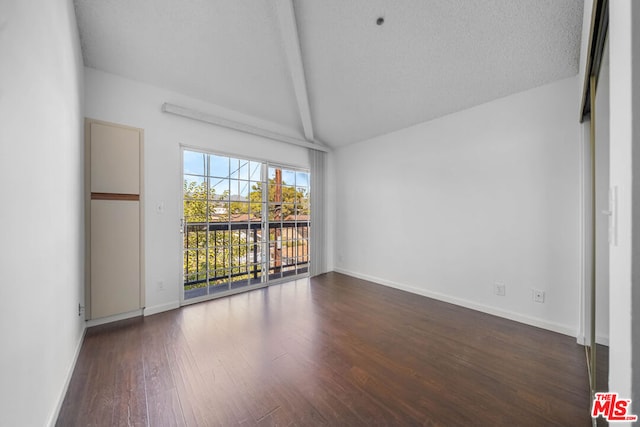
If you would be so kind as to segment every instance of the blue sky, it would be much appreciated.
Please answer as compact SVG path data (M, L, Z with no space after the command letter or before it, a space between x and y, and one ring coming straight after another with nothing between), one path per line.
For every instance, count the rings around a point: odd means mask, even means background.
M198 185L204 183L204 178L207 174L207 160L209 160L209 167L210 185L215 190L215 194L221 194L226 190L230 190L230 194L247 197L253 183L238 180L260 181L262 163L223 156L196 152L184 150L183 164L184 178L189 183L194 181ZM308 188L310 179L308 172L291 170L282 168L282 179L284 184ZM273 179L277 168L272 166L268 172L268 177Z

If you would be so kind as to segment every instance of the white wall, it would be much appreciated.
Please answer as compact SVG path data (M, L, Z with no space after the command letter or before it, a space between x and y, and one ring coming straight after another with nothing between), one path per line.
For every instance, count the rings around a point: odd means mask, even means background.
M515 319L575 336L577 329L580 269L579 217L580 133L576 110L577 78L570 78L335 151L336 222L335 245L337 270L400 288ZM544 304L532 302L532 287L547 292ZM493 286L497 281L506 285L506 297L494 296Z
M0 1L0 225L0 343L0 426L41 426L54 423L73 366L84 328L84 319L78 316L78 304L83 301L84 240L83 235L82 62L72 0Z
M635 95L639 82L638 72L633 67L640 67L638 55L640 48L640 40L632 38L633 28L640 25L640 11L637 4L629 0L619 0L610 3L609 20L610 74L610 185L617 188L617 245L610 246L610 343L609 388L625 398L631 398L633 388L638 389L638 384L632 384L632 359L633 350L639 351L640 343L632 338L632 323L638 321L633 317L638 315L640 308L632 305L633 290L632 275L632 225L638 226L638 213L632 210L632 183L634 167L636 171L640 170L639 165L632 164L633 146L633 139L638 137L633 134L633 122L640 120L638 109L640 100L633 97L635 85ZM637 415L639 406L636 400L634 409ZM636 263L639 255L634 254Z
M161 104L168 102L233 119L247 121L251 119L234 112L162 89L89 68L85 68L85 111L87 117L138 127L144 129L145 229L146 315L177 307L182 289L182 258L179 220L182 209L181 144L251 158L268 160L308 168L309 160L307 149L160 112ZM254 121L250 124L266 127L271 125ZM161 214L156 209L159 204L164 204L164 210ZM161 280L164 284L164 290L159 290L157 284ZM274 125L270 130L285 132Z
M640 64L640 7L636 1L632 6L632 41L633 79L632 84L633 108L633 139L635 143L632 146L633 161L632 168L634 172L632 178L633 193L632 220L632 307L631 311L632 333L631 340L632 364L631 368L632 374L632 384L631 397L634 402L634 412L637 416L640 412L640 80L639 76Z
M609 120L610 111L609 102L610 93L609 86L609 76L608 43L605 47L603 61L600 71L596 93L595 111L596 149L596 342L608 345L609 335L609 217L603 211L609 211L609 135L610 131ZM589 134L584 142L588 145L590 141ZM591 182L587 181L587 188L591 191Z
M632 175L633 194L632 219L632 302L631 311L632 333L631 340L632 364L631 368L632 374L631 385L632 383L631 397L635 403L633 408L636 415L640 415L640 77L639 73L640 67L640 6L635 1L632 5L631 20L632 24L632 46L633 74L632 89L633 103L632 110L633 136L634 144L632 144L632 171L636 171Z

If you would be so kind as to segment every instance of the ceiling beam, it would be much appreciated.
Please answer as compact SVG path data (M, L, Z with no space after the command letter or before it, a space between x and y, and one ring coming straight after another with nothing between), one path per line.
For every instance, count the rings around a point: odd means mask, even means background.
M317 141L311 142L281 134L254 126L227 119L211 114L195 110L169 103L163 103L161 109L164 112L191 119L232 129L246 133L263 137L278 141L287 143L319 151L328 152L331 150L326 146L322 145Z
M303 65L295 15L292 0L276 0L276 5L278 20L287 61L287 65L291 76L296 99L305 137L309 141L314 141L314 137L306 82Z

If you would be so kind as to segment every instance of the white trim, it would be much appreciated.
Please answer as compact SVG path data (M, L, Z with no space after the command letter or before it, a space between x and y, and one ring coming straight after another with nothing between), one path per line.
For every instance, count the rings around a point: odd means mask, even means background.
M51 416L47 425L51 427L55 427L58 418L71 381L84 340L87 328L85 325L77 343L72 362L68 368L65 382L60 395L59 395L57 404L55 409Z
M277 160L270 160L272 159L254 157L235 152L213 149L209 147L191 144L179 143L180 148L184 153L184 150L197 152L209 155L210 154L257 162L268 164L282 168L290 169L307 172L310 172L310 166L304 166L288 163L283 163ZM184 175L184 161L181 156L180 173L180 179L183 179ZM180 192L181 198L183 190L181 186Z
M86 321L86 326L91 327L118 321L141 316L143 315L144 308L138 309L130 312L118 314L116 315L93 319Z
M507 319L559 333L573 337L577 337L575 329L558 323L550 322L537 318L523 315L509 311L498 309L468 300L422 289L392 281L371 276L335 267L333 271L386 286L416 294L478 311Z
M184 178L184 155L185 149L191 149L191 148L181 143L179 145L179 158L180 164L178 169L180 174L177 182L179 182L179 194L177 199L179 216L176 220L176 228L178 231L176 239L176 252L177 256L176 265L179 269L177 272L179 296L179 306L185 305L184 290L184 228L185 224L184 209L184 190L183 186ZM182 228L179 228L178 223L179 223Z
M151 307L146 307L143 314L145 317L164 312L176 309L180 307L180 301L173 301L168 303L156 305Z
M609 338L605 336L597 335L596 338L596 343L600 345L609 346ZM577 342L579 345L586 346L588 347L589 345L588 341L585 337L577 336Z
M223 118L215 115L194 110L166 102L162 104L161 109L163 112L224 127L251 134L307 148L327 152L331 150L317 141L311 142L296 138L284 135L271 131L235 121Z
M588 289L589 279L588 281L589 264L587 257L588 248L587 229L586 225L587 221L586 217L587 213L586 182L589 182L586 175L588 168L587 148L586 131L588 122L585 121L580 124L579 147L579 228L579 294L578 321L577 342L582 345L588 345L589 340L587 336L587 326L589 323L587 305L588 302L586 297Z
M300 44L295 15L294 6L291 0L277 0L275 3L283 45L291 78L305 137L308 141L313 141L314 137L306 82L301 54Z
M242 287L234 289L230 289L226 291L221 291L217 293L212 294L208 294L183 300L181 304L182 307L203 302L205 302L221 298L227 297L252 291L265 288L271 285L271 283L263 282L253 285L249 285Z

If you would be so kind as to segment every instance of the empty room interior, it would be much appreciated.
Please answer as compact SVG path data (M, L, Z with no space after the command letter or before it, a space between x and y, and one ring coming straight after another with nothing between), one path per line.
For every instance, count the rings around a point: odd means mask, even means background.
M0 426L437 425L534 426L634 425L640 402L640 3L633 0L431 0L399 2L388 0L2 0L0 6L0 220L2 224L0 284Z

